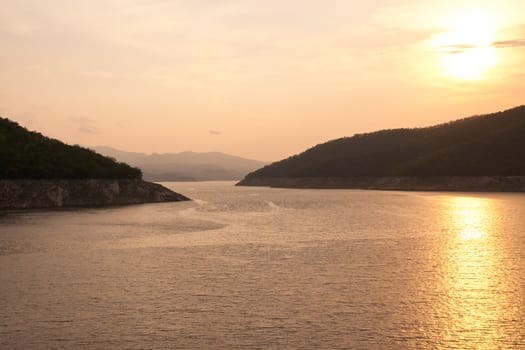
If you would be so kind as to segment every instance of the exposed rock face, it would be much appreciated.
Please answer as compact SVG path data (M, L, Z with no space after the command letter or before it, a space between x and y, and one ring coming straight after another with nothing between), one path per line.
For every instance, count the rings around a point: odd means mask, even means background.
M113 180L89 179L87 180L0 180L0 209L49 208L116 205L121 205L160 202L185 201L189 199L158 184L133 179L127 180Z
M525 192L525 176L488 176L472 177L450 176L442 176L438 177L336 177L332 178L322 177L273 178L269 177L262 178L252 177L246 178L237 184L240 186L263 186L287 188L324 188L357 189L388 190L419 191L465 191L488 192Z

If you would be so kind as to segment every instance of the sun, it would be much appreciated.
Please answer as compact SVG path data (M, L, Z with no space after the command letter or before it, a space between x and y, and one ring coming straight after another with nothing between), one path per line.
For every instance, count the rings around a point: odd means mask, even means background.
M441 61L445 74L454 78L464 80L478 80L483 78L487 70L495 66L499 63L499 57L496 50L491 44L495 41L495 37L498 27L495 19L490 12L474 11L470 11L453 16L446 24L448 30L434 37L432 41L432 46L436 48L440 55Z

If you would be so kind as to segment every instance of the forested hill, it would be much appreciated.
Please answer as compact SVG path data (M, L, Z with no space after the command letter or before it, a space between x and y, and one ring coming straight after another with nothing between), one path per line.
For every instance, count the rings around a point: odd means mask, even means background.
M39 133L29 131L16 123L5 118L0 118L0 179L140 179L142 175L140 169L134 168L124 163L119 163L112 159L101 155L85 148L67 145L57 140L46 137Z
M337 177L378 177L401 176L504 176L525 175L525 105L507 111L481 116L477 116L426 128L386 130L337 139L314 147L300 154L272 164L249 174L245 180L260 178Z

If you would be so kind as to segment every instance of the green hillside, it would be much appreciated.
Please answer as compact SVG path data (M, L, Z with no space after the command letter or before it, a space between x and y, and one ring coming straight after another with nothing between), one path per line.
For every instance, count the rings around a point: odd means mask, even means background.
M123 163L119 163L112 159L78 146L71 146L57 140L46 137L39 133L29 131L16 123L5 118L0 118L0 179L140 179L142 175L140 170Z
M504 176L525 175L525 105L507 111L481 116L472 117L427 128L386 130L337 139L311 148L300 154L267 166L249 174L245 179L280 177L375 177L398 176Z

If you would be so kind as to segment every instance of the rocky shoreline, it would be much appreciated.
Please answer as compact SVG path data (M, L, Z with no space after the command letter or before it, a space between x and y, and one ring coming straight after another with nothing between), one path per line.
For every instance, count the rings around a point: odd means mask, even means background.
M269 178L271 177L264 178L248 177L238 183L237 186L258 186L283 188L340 189L392 190L407 191L431 191L486 192L525 192L525 176L482 176L478 177L460 176L438 176L434 177L323 177Z
M0 209L24 209L105 206L184 201L190 199L157 184L135 179L112 180L108 179L87 179L85 180L0 180Z

